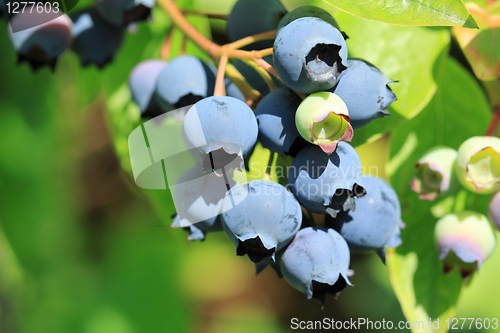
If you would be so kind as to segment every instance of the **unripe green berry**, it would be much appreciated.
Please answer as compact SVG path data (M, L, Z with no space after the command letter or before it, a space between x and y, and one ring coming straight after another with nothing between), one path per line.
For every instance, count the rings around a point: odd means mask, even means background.
M296 113L296 124L299 134L306 140L311 143L318 145L325 153L330 154L334 152L338 142L343 141L351 142L354 131L349 123L350 119L347 107L340 97L332 93L326 92L320 92L312 94L303 100L299 106Z
M457 157L457 151L447 147L438 146L427 152L415 165L415 174L410 186L413 191L419 194L419 199L424 200L434 200L437 196L446 192L450 189L450 185L453 174L453 166Z
M473 137L465 141L460 147L458 151L458 155L456 165L456 170L458 178L461 184L468 189L476 193L485 194L490 194L500 189L500 139L496 137L484 136Z
M437 223L435 229L435 237L439 253L439 258L444 261L446 271L456 266L461 272L464 277L469 275L481 266L484 261L491 255L495 248L496 244L495 236L488 220L485 215L470 211L464 211L464 212L449 214L440 219Z

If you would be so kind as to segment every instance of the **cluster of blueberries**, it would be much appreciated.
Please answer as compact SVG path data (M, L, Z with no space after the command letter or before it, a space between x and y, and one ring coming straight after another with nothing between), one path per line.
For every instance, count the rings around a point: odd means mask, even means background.
M227 36L230 42L276 29L276 38L257 41L241 48L248 50L273 49L273 55L263 58L279 75L271 86L248 62L231 59L231 63L253 89L259 92L262 99L248 106L247 99L237 85L228 78L224 81L226 96L213 96L216 84L217 70L214 65L191 55L183 55L168 61L156 59L143 61L134 68L129 77L131 95L146 120L184 108L189 110L181 113L183 142L197 164L182 174L175 187L174 198L177 214L172 226L188 229L190 240L204 240L207 233L224 230L236 248L236 255L247 255L259 272L269 265L297 289L324 302L326 293L337 294L351 283L348 278L350 254L374 251L385 261L385 249L400 245L401 211L397 195L391 186L380 178L362 175L360 157L350 143L356 129L389 114L386 109L397 99L387 84L393 82L368 61L348 57L347 36L329 13L315 6L303 6L288 12L279 0L238 0L227 18ZM126 29L150 17L155 0L96 0L95 5L78 11L68 16L55 7L31 3L20 11L12 12L12 0L0 1L0 16L9 20L9 36L20 62L27 61L34 71L46 65L54 70L58 58L70 47L77 55L83 67L93 64L101 69L111 61L121 46ZM411 187L422 199L431 200L454 191L459 183L472 192L493 195L489 209L489 219L500 229L500 139L492 137L474 137L463 143L457 151L448 147L436 147L418 161ZM440 257L445 263L445 269L458 265L463 275L468 276L491 254L495 246L495 238L486 216L470 211L445 216L437 222L435 233ZM273 154L294 158L282 183L260 180L237 183L235 173L245 168L257 141ZM324 215L321 227L315 226L318 221L311 213ZM482 248L481 254L472 255L475 248Z
M360 159L355 149L346 142L352 138L353 130L388 114L386 108L397 99L388 86L391 81L372 65L362 59L348 59L345 37L330 13L313 6L302 6L288 13L278 0L269 1L238 0L227 19L228 38L233 41L248 36L277 29L277 39L256 42L244 48L261 49L273 46L273 57L266 59L277 71L282 81L272 92L255 70L238 60L233 63L249 83L264 96L253 111L232 81L225 79L226 96L213 96L216 74L215 66L190 55L180 56L168 62L161 60L147 60L137 65L130 74L129 85L132 97L146 119L193 104L183 116L182 133L183 141L197 164L179 178L173 194L177 215L172 226L188 229L190 240L204 240L207 233L224 230L236 248L236 255L247 255L259 271L270 265L293 286L308 296L324 301L326 293L336 294L352 283L348 279L350 254L374 251L385 261L385 249L400 245L401 213L399 200L392 187L379 177L362 176ZM273 153L294 157L293 163L287 168L288 186L262 179L241 183L234 182L234 172L244 169L257 141ZM322 227L314 226L310 212L325 215ZM261 26L244 24L258 16Z
M148 19L155 4L155 0L118 1L114 0L96 0L95 5L75 12L69 16L59 7L37 6L34 2L24 7L5 6L4 1L0 1L0 15L9 20L9 34L11 42L17 53L19 63L28 62L34 71L46 65L54 70L58 59L68 49L73 50L84 67L93 64L100 68L105 66L112 61L122 44L126 29L139 22ZM13 12L8 12L9 8Z

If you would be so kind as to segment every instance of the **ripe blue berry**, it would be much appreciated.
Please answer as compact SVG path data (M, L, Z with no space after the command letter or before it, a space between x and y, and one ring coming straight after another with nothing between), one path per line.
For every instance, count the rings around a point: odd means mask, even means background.
M307 17L315 17L323 20L340 30L338 24L331 14L325 10L321 8L311 5L305 5L296 8L285 15L281 20L277 28L277 32L279 33L281 29L290 23L300 18Z
M366 190L366 195L356 200L356 209L353 211L339 213L336 218L326 218L326 225L333 228L339 232L347 242L352 253L362 253L370 251L375 251L385 263L385 248L398 246L401 242L400 235L400 229L402 225L400 203L397 195L393 188L383 180L377 177L363 176L356 181Z
M233 7L227 21L227 32L230 40L235 41L253 35L270 31L275 30L280 20L287 12L279 0L238 0ZM253 43L243 48L250 50L269 48L273 45L272 39Z
M356 59L349 59L347 62L347 68L338 79L338 83L331 91L340 96L347 106L353 128L358 128L364 126L374 119L390 115L385 109L397 99L395 95L388 86L388 83L395 82L386 78L383 73L374 66L365 61Z
M99 14L109 23L119 27L126 26L130 23L146 20L151 14L151 10L155 4L155 0L96 0L96 8Z
M236 68L250 85L253 88L260 92L263 97L267 95L270 91L269 86L259 73L251 66L240 60L236 60L233 64ZM273 75L271 75L272 80L277 87L281 87L285 85L278 79ZM273 55L269 55L262 58L264 59L267 63L274 67L272 56Z
M453 167L457 157L457 151L447 147L438 146L427 152L415 165L416 171L410 186L413 191L419 194L419 199L432 201L439 195L444 193L450 190L450 184L454 174Z
M223 231L221 223L220 215L192 224L188 221L184 221L179 215L176 215L172 224L171 225L172 228L181 228L181 227L189 232L188 241L194 241L199 240L201 241L205 239L207 233L214 232Z
M219 177L213 173L205 173L201 170L200 166L196 165L183 173L175 185L170 187L173 192L173 198L178 216L178 222L180 227L188 227L195 225L199 230L206 231L214 226L217 217L221 213L222 205L227 190L236 184L231 177Z
M192 106L187 113L183 125L183 135L185 143L195 160L201 165L206 172L213 171L220 174L220 169L231 163L237 166L241 166L244 158L252 149L257 139L258 131L257 121L253 112L245 103L235 98L226 96L212 96L201 100Z
M170 61L163 69L160 73L157 79L155 97L156 102L160 105L164 112L167 112L179 108L193 104L204 98L212 95L215 87L215 81L214 68L196 57L189 55L178 57Z
M339 76L346 68L348 52L344 38L339 30L321 19L313 17L303 17L290 23L281 29L274 43L273 57L277 72L285 84L295 91L307 94L327 90L335 85Z
M229 78L225 78L224 82L225 82L226 97L227 96L232 97L240 100L241 101L246 102L246 98L245 97L241 91L234 82L232 82Z
M156 81L160 73L165 66L167 62L157 59L152 60L147 60L136 65L129 76L128 82L132 97L134 101L139 107L141 111L141 115L144 117L153 117L162 113L154 98L153 99L156 86Z
M268 86L264 80L258 72L252 67L246 64L240 60L236 60L234 63L235 68L243 75L245 79L252 87L258 91L263 95L267 95L270 91Z
M469 211L464 211L459 213L448 214L438 221L435 228L435 237L439 253L440 260L444 261L444 268L445 272L457 267L465 278L469 277L475 270L479 269L482 264L494 251L496 244L495 236L488 220L485 216L475 212Z
M283 277L280 267L280 253L282 252L277 252L275 258L268 257L258 262L254 263L255 268L256 272L256 275L260 274L267 266L269 266L275 271L279 278Z
M74 39L72 49L78 56L83 67L93 64L100 68L102 68L112 61L122 44L124 33L123 28L113 26L106 23L99 15L94 8L86 8L71 15L74 25L73 34L74 32Z
M366 192L362 186L358 183L358 178L361 177L361 162L359 156L354 148L345 142L341 142L337 145L337 149L330 155L325 154L318 146L309 146L300 151L296 157L289 172L289 176L288 181L291 186L291 190L303 206L310 211L321 214L329 214L334 218L340 211L355 210L355 197L362 197Z
M223 202L222 225L230 240L237 248L236 254L241 256L246 255L256 264L269 256L274 262L275 252L281 249L289 243L301 227L302 217L301 207L293 195L283 186L274 182L259 180L249 182L232 188L228 192Z
M9 31L9 36L18 56L18 64L24 61L28 62L32 69L35 71L44 66L49 66L54 70L57 62L57 58L67 50L71 43L73 26L69 17L65 14L61 15L52 12L46 13L37 13L33 7L28 7L25 11L15 15L11 20ZM33 22L46 22L33 27Z
M352 285L347 276L350 260L350 255L348 246L344 239L333 229L325 229L308 227L299 231L284 252L281 258L280 268L283 275L287 281L296 289L306 294L308 299L314 298L319 299L323 305L327 293L337 295L348 285Z
M286 87L282 87L265 96L259 104L255 112L259 127L259 140L265 148L280 154L295 156L301 148L307 144L301 137L295 125L295 113L302 100L295 92Z

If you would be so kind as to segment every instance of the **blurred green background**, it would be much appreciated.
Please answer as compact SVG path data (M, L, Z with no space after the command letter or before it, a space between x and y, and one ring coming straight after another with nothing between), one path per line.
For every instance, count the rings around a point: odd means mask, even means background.
M391 285L388 270L375 254L352 257L354 288L346 289L338 299L328 298L324 311L316 300L307 301L304 295L295 290L268 268L256 277L253 265L247 258L234 256L235 250L223 233L209 234L205 242L187 242L187 233L170 228L165 216L174 212L168 194L152 194L165 199L164 203L150 204L151 191L138 190L126 171L126 143L117 133L130 131L138 118L137 109L130 106L124 89L130 70L141 60L158 56L170 20L157 9L154 23L141 25L135 34L128 34L123 48L112 65L100 72L94 68L81 69L74 54L68 53L61 59L55 74L46 69L33 74L26 65L16 66L16 56L10 44L5 23L0 24L0 299L0 332L49 333L250 332L289 332L291 318L306 320L365 318L372 320L405 320ZM500 291L497 277L500 272L500 250L497 251L460 297L457 317L491 318L500 315ZM384 136L358 148L365 167L378 166L379 176L385 177L385 167L389 158L389 136ZM199 8L211 8L210 12L227 12L233 1L199 1ZM130 117L121 124L116 117ZM294 7L293 1L287 1L287 7ZM113 114L113 109L121 109L119 114ZM196 21L202 27L207 21ZM81 1L80 8L90 2Z

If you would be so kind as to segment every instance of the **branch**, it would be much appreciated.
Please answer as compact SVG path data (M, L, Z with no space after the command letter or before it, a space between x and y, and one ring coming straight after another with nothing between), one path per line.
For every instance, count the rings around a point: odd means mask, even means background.
M209 13L205 13L192 10L186 10L182 11L183 15L187 15L204 16L211 19L217 19L226 20L228 16L229 15L223 14Z
M220 57L222 52L222 47L201 34L184 16L182 12L173 0L159 0L160 5L167 13L171 18L174 24L189 38L212 57ZM272 53L272 49L267 49L260 51L245 51L233 49L231 48L226 51L229 58L234 58L254 60L259 60L263 57ZM236 43L240 44L239 41L233 43Z

